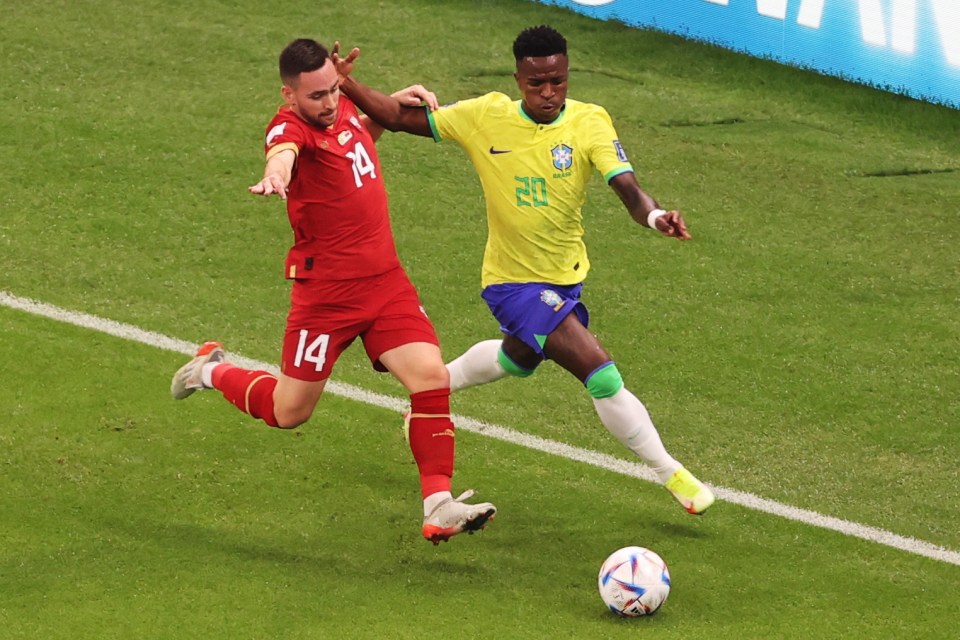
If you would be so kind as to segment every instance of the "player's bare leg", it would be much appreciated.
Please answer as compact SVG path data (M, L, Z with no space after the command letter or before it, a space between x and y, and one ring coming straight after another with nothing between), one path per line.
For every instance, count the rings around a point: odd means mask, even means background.
M303 424L310 418L325 388L327 380L313 381L304 381L287 376L281 373L277 378L277 383L273 393L274 412L280 428L294 428Z

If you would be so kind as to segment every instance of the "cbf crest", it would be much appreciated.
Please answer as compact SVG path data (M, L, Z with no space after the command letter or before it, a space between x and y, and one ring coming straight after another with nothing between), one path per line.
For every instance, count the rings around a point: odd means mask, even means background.
M558 311L563 306L565 302L557 292L549 289L541 290L540 297L541 301L555 310L553 311Z
M551 154L553 162L553 166L559 171L564 172L571 168L573 161L573 149L565 144L560 144L551 149Z

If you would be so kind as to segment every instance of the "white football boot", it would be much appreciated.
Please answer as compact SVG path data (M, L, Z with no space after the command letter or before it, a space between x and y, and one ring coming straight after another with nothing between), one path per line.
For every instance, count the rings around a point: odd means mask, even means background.
M454 536L464 532L472 535L476 531L483 529L489 520L493 519L497 511L495 506L490 503L468 504L463 502L474 494L474 490L468 490L456 498L448 498L435 507L430 514L424 518L422 530L424 538L431 541L436 545Z
M199 349L195 357L179 369L173 377L171 385L171 394L175 400L185 399L196 391L204 388L202 380L202 371L205 364L212 362L224 362L226 353L219 342L205 342Z

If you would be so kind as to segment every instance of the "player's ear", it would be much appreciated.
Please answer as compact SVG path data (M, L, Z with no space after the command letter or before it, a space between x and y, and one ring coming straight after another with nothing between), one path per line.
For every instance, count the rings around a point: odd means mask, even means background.
M281 93L285 101L288 105L292 105L294 101L294 92L292 88L287 84L283 84L281 88Z

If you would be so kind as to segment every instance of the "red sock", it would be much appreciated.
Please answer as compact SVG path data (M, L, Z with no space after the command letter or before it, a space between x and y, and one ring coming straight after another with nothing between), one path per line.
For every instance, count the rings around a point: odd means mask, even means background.
M221 391L224 397L236 407L255 418L261 419L270 426L277 427L278 423L274 413L273 393L278 378L265 371L243 369L228 363L224 363L215 367L212 372L212 381L215 388Z
M416 393L411 395L411 412L409 434L410 447L419 469L422 497L426 497L440 491L451 491L451 477L453 473L455 444L454 427L449 414L449 387Z

